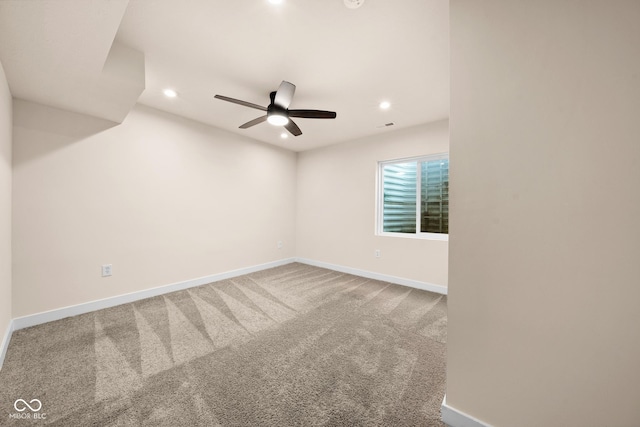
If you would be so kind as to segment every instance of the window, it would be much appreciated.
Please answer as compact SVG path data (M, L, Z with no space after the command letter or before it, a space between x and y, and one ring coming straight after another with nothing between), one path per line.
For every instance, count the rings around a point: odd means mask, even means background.
M447 153L423 157L380 162L378 173L378 189L377 234L419 237L443 240L448 240L449 162Z

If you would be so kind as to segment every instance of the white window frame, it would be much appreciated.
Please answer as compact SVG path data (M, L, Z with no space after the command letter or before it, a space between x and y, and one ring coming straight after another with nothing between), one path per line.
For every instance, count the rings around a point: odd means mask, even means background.
M375 236L397 237L415 239L445 241L449 241L449 235L444 233L420 232L420 204L418 199L416 205L416 233L387 232L383 231L383 211L384 207L383 186L383 169L385 165L400 163L430 161L442 159L449 159L449 153L438 153L436 154L390 160L378 161L376 175L376 198L375 221ZM417 171L416 195L419 200L421 194L421 185L422 181L421 176L422 171L418 166Z

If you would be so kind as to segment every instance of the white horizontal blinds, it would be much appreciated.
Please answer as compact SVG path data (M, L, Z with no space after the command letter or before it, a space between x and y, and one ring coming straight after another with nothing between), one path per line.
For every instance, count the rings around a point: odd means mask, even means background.
M396 163L383 165L383 232L416 233L417 183L417 162L412 162Z
M440 158L421 162L421 213L420 211L421 232L442 233L448 234L448 215L449 193L449 161L445 158Z

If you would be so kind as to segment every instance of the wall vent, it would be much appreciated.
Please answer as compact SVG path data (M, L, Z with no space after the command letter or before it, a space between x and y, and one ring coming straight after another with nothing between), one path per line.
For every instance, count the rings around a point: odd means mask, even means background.
M377 128L381 128L393 126L396 124L394 122L390 122L385 124L377 126L376 126Z

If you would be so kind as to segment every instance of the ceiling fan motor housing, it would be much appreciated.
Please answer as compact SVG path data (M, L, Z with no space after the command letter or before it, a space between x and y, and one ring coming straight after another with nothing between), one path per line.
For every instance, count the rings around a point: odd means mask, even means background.
M275 104L271 103L267 108L267 116L278 115L286 117L288 117L288 113L287 110Z

